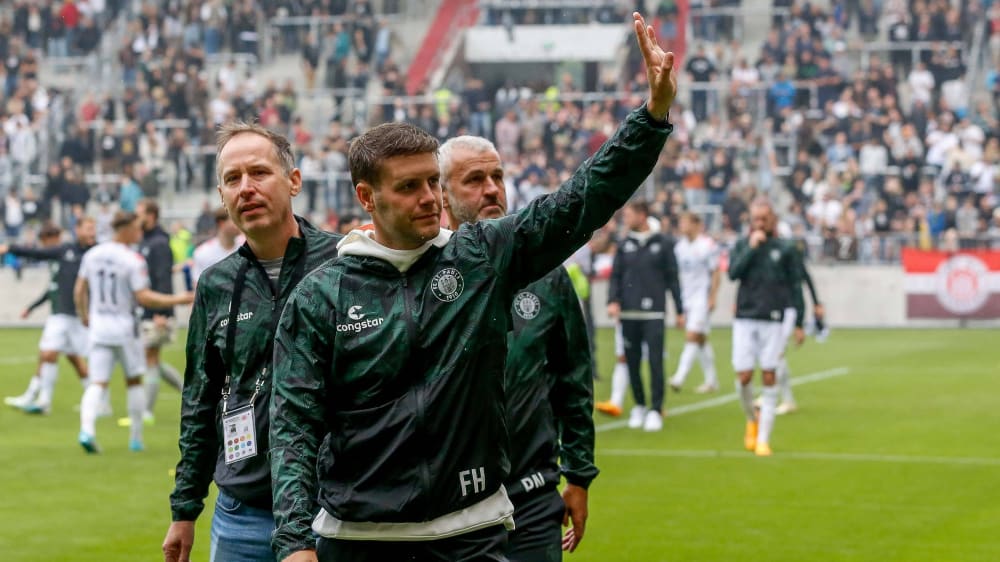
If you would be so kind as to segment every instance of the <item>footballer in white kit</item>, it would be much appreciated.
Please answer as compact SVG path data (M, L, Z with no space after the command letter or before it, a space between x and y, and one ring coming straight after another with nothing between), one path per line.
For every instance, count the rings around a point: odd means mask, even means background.
M679 228L682 235L676 243L674 249L678 266L684 312L686 336L677 371L670 380L670 387L679 393L696 358L700 360L705 382L696 389L698 393L714 392L719 388L715 366L714 352L708 339L710 328L709 315L714 308L720 280L718 247L712 239L702 233L702 220L696 213L686 213L680 217Z
M134 451L142 450L142 417L145 405L145 395L142 383L145 366L144 350L139 334L136 313L139 306L162 307L191 302L190 295L166 295L152 291L144 258L129 246L141 240L142 232L138 218L134 213L119 211L111 222L115 233L112 240L93 247L83 257L74 290L74 300L80 319L89 330L89 383L81 401L81 421L80 444L89 454L98 452L95 424L103 391L107 387L116 361L122 365L126 377L128 414L132 420L129 448Z
M226 257L238 250L240 245L244 243L245 239L230 219L228 213L223 207L214 212L216 231L216 236L205 241L194 250L192 258L192 280L196 284L202 273L211 266L221 261Z

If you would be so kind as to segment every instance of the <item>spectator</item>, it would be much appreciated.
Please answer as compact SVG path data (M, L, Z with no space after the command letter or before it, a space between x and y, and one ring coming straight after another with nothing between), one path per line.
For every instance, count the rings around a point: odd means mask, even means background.
M955 222L955 229L961 240L960 244L962 248L970 248L974 247L975 240L979 233L980 221L980 214L975 205L975 197L969 196L964 199L961 207L956 211Z
M319 61L321 54L317 39L314 33L309 33L302 48L302 55L303 69L305 77L305 86L307 90L311 90L315 87L316 73L319 66Z
M709 92L701 86L714 80L717 71L715 66L706 55L704 44L699 44L693 57L688 60L685 68L695 84L691 92L692 110L697 121L701 122L707 119L708 112L707 101Z
M928 70L925 62L919 61L909 75L907 81L910 88L910 95L911 103L922 102L924 106L929 106L932 101L932 93L935 86L935 79L933 74Z
M122 175L122 181L119 190L119 205L122 210L134 212L138 203L144 196L143 192L133 175L131 166Z
M826 150L826 157L830 166L836 168L846 166L849 161L854 159L855 155L854 149L847 141L847 135L843 132L838 132L835 136L833 144Z
M2 213L4 225L4 233L8 240L12 241L16 241L20 238L21 232L25 222L25 216L21 199L13 188L7 191L2 203Z
M684 197L687 208L696 212L708 202L708 196L706 192L705 177L705 167L698 152L693 149L687 149L677 166L677 173L681 178L681 184L684 190Z
M496 135L496 145L502 161L517 161L519 157L519 148L521 133L521 128L518 122L516 113L514 109L510 109L505 113L504 117L497 122L495 127Z
M148 120L143 127L143 132L139 138L139 156L143 164L154 174L158 175L163 174L167 159L168 145L165 137L162 132L157 129L154 122Z
M735 177L735 172L731 160L727 155L725 149L721 148L716 148L713 154L706 176L706 180L708 192L708 204L720 206L725 202L727 192Z

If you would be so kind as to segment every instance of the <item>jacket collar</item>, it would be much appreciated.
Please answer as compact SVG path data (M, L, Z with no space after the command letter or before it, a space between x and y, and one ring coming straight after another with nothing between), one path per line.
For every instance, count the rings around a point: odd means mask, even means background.
M374 231L357 229L352 231L338 243L338 255L345 256L372 257L389 263L401 273L406 273L412 265L418 261L430 248L435 247L441 248L447 244L453 234L451 230L442 228L437 236L416 249L408 250L398 250L389 248L380 244L373 239Z
M295 259L303 253L307 244L312 242L321 232L307 220L299 216L295 215L295 219L299 227L300 236L292 237L289 241L283 256L284 259L289 260ZM245 258L255 262L259 261L250 247L247 240L238 248L238 253Z

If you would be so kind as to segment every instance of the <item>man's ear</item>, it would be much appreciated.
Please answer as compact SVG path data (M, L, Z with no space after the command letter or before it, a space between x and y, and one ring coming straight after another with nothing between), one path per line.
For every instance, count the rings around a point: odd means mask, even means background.
M302 187L302 179L301 172L298 168L294 168L289 175L289 179L291 183L291 188L290 195L293 197L297 196L301 191Z
M442 208L446 211L450 211L451 206L449 200L447 187L446 189L442 183L441 195L442 201Z
M374 186L365 181L360 181L355 185L356 196L361 205L369 214L373 213L375 207L374 200Z

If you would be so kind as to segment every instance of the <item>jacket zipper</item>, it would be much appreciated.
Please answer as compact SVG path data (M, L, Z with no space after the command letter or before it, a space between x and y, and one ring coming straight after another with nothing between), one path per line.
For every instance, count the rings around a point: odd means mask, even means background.
M403 272L402 279L404 307L408 340L411 350L415 348L416 339L415 328L412 316L409 285L407 275ZM423 384L421 380L415 393L415 413L417 430L422 438L424 437L425 415L426 410ZM421 488L428 494L430 490L430 471L427 460L421 462L419 468L420 472ZM425 518L429 511L425 509Z

